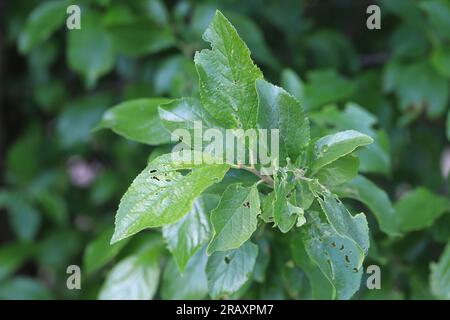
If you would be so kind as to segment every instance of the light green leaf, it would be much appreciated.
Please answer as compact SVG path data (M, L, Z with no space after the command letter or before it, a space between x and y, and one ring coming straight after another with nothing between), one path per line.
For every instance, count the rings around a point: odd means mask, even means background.
M316 177L322 185L330 187L340 185L348 181L357 176L358 172L359 164L359 159L351 154L342 157L331 163L321 168L317 173Z
M206 49L196 53L194 58L200 81L200 94L203 105L215 119L228 128L252 128L256 126L258 113L257 99L255 85L255 80L263 77L261 72L252 62L249 50L229 21L218 10L210 25L203 35L203 39L211 44L212 50Z
M194 300L204 299L208 293L207 279L206 276L205 269L208 258L204 250L199 250L192 258L187 265L184 273L180 274L175 262L172 258L169 262L164 272L161 293L162 299L185 300L195 299Z
M158 106L171 100L164 98L150 98L148 99L140 99L127 101L113 107L105 112L102 119L97 128L108 128L112 130L116 133L128 139L147 144L154 145L162 144L170 142L170 134L162 125L158 115Z
M308 223L299 230L306 251L313 263L318 266L323 274L334 287L335 298L340 299L350 299L355 292L359 289L362 275L362 265L364 258L364 254L359 245L348 237L339 233L330 225L320 221L319 215L312 213L308 218ZM317 293L315 295L327 297L330 293L329 287L317 288L317 285L313 285ZM319 275L309 272L310 280L320 279ZM314 264L310 267L314 271Z
M105 29L100 22L100 15L92 10L87 10L83 13L82 24L82 28L71 30L67 33L67 58L69 67L83 76L87 87L92 88L96 83L99 77L103 76L113 68L116 56L112 40L109 33Z
M237 249L224 252L216 252L209 257L206 267L206 271L208 282L208 287L209 293L214 300L231 294L239 290L246 282L250 277L254 267L258 253L258 247L254 244L250 242L247 242Z
M286 233L293 227L298 218L301 222L303 215L303 210L296 206L295 184L293 181L293 174L282 169L280 169L274 176L274 189L273 212L274 221L282 233Z
M430 285L432 293L438 298L443 299L450 300L450 242L448 242L445 249L437 263L431 263Z
M359 246L361 251L365 254L367 254L370 245L368 224L365 215L362 213L352 216L341 201L329 191L323 191L320 197L317 198L328 221L338 234L355 242Z
M356 148L367 145L373 142L372 138L359 132L352 130L348 130L328 135L317 140L314 147L314 156L312 168L315 171L328 164L354 151Z
M132 235L146 228L158 227L176 222L191 210L194 200L208 187L221 180L229 168L227 164L206 164L206 162L213 163L215 159L199 152L189 152L190 159L182 159L181 152L168 154L157 158L153 161L138 175L122 198L116 216L116 228L111 243L113 243ZM189 173L184 175L178 171L192 169ZM174 162L175 156L181 159ZM198 158L200 163L195 163Z
M99 299L104 300L147 300L152 299L158 287L160 271L159 262L159 251L155 250L149 250L134 254L129 256L115 265L108 275L99 294Z
M195 201L190 212L174 224L163 226L162 233L169 250L172 254L175 262L182 274L191 257L200 249L200 247L210 239L211 230L208 217L211 210L216 207L220 196L211 194L203 194Z
M128 242L127 240L116 243L110 246L110 240L113 233L113 228L109 228L101 233L96 239L89 243L85 250L83 262L84 262L84 271L88 274L90 274L97 271L104 266L114 258Z
M57 29L63 25L66 15L66 9L68 5L67 1L57 0L59 1L50 1L39 4L29 15L24 27L19 36L18 44L20 53L27 53L36 46L48 39L51 35Z
M280 129L280 137L283 141L282 147L286 149L286 155L295 161L303 149L309 144L310 136L309 122L299 102L291 95L281 88L273 85L263 80L256 80L256 86L258 97L259 111L259 117L258 122L260 127L264 129Z
M393 236L399 234L397 227L395 210L391 201L385 191L363 176L359 176L346 184L338 187L336 191L340 197L347 198L351 198L362 202L370 209L377 219L380 226L381 230L388 234Z
M245 187L240 184L232 184L225 190L217 207L211 213L211 222L213 229L213 235L207 249L208 256L216 251L225 251L238 248L251 237L257 226L257 217L261 212L258 190L256 186L249 187Z
M404 195L395 205L398 227L400 231L405 232L419 230L431 226L436 219L444 213L450 210L450 200L437 195L422 187L420 187Z

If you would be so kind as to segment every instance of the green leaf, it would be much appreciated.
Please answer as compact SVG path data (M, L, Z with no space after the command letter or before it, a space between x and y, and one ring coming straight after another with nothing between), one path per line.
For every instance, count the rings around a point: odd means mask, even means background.
M3 284L0 287L0 300L47 300L54 299L53 295L45 285L38 281L32 278L20 276L6 281L1 283Z
M447 138L450 142L450 109L447 114Z
M216 252L209 257L206 267L206 271L208 282L208 287L209 293L213 299L216 299L227 296L239 290L246 282L250 277L254 267L258 253L258 247L254 244L250 242L247 242L237 249L224 252Z
M295 185L293 181L293 174L282 169L280 169L274 176L274 189L273 212L274 221L282 233L286 233L292 228L297 220L298 219L300 226L304 218L302 209L296 206Z
M437 263L431 263L430 285L432 293L438 298L443 299L450 300L450 242L448 242L444 251L442 255Z
M28 241L33 239L37 236L42 220L41 216L39 212L30 201L29 199L22 194L18 193L6 193L0 206L6 208L8 213L10 226L17 237L21 240Z
M396 213L391 201L385 191L363 176L359 176L346 184L338 187L337 192L340 197L354 199L363 203L370 209L377 219L380 226L381 230L390 235L394 236L399 234L396 221Z
M159 260L159 250L148 250L135 254L131 255L116 264L107 276L99 294L99 299L104 300L120 300L124 299L131 300L147 300L152 299L156 292L158 286L160 273Z
M172 254L177 266L182 274L190 259L201 247L205 243L210 239L211 230L209 223L209 214L212 209L215 208L219 200L219 196L210 194L203 194L195 201L190 212L174 224L163 226L162 232L168 248Z
M433 25L438 34L442 35L444 37L450 37L450 5L448 1L442 0L432 0L430 1L424 1L419 3L418 7L425 11L428 14L430 23Z
M111 37L104 27L99 23L100 19L100 15L92 10L86 10L86 12L83 11L82 28L71 30L67 33L67 58L69 67L80 74L85 78L85 83L88 88L92 88L96 83L98 78L109 72L114 66L116 55Z
M432 225L434 221L444 213L450 210L450 200L437 195L422 187L420 187L404 195L395 205L398 227L401 232L406 232L424 229Z
M284 69L281 74L281 86L284 88L299 101L303 101L304 95L304 83L302 80L293 70L289 69Z
M203 35L203 39L211 44L212 49L206 49L196 53L194 59L200 80L200 94L203 105L215 119L228 128L252 128L256 126L258 113L257 98L255 88L255 80L263 77L261 72L252 62L249 50L229 21L218 11L217 11L210 25Z
M133 56L141 56L147 54L152 54L168 48L175 44L175 39L169 27L162 27L148 20L134 20L126 23L115 23L112 25L108 25L107 29L111 35L112 40L115 50L122 53Z
M311 110L316 109L326 104L337 102L348 99L352 95L355 90L355 84L336 73L336 70L329 70L317 70L308 74L308 81L304 88L304 97L303 102L306 110Z
M118 105L113 107L104 113L103 117L97 128L108 128L112 130L116 133L128 139L142 143L153 145L157 145L170 142L170 134L162 125L158 113L158 106L171 100L164 98L150 98L148 99L138 99L124 102Z
M294 97L281 88L273 85L263 80L256 80L256 86L258 97L259 111L259 117L258 122L261 128L266 129L279 129L281 138L283 143L281 147L285 149L286 155L295 161L302 151L309 144L310 136L309 121L299 103Z
M435 70L437 72L444 77L445 77L450 80L450 45L446 44L447 45L443 44L445 45L438 46L434 48L431 57L431 63Z
M433 69L428 61L414 64L402 68L397 82L396 92L399 99L400 107L402 111L411 110L420 110L425 107L427 111L427 115L434 118L439 117L445 110L449 99L450 93L447 79L441 76Z
M164 155L154 160L138 175L122 198L116 216L116 228L111 243L115 242L132 235L146 228L158 227L176 222L191 210L194 200L208 187L221 180L229 168L227 164L206 164L205 162L214 163L214 159L205 154L198 152L191 152L188 154L194 158L173 161L175 157L182 158L181 153L173 153ZM178 171L192 169L189 173L184 175ZM203 160L199 163L194 163L197 159Z
M50 1L41 3L32 11L28 17L24 27L21 31L18 39L19 49L20 53L29 53L31 49L32 49L49 38L58 28L62 27L66 17L66 9L68 5L67 1L59 1Z
M217 128L218 125L208 112L204 108L201 104L200 101L194 98L181 98L161 105L159 108L159 116L164 127L173 134L175 134L175 130L182 129L189 131L192 141L182 141L195 148L194 142L196 138L203 139L203 132L210 128Z
M362 213L352 216L341 201L329 191L323 191L318 199L318 200L327 219L330 224L336 231L340 235L348 238L355 242L359 246L361 251L365 254L367 254L370 245L368 224L365 215Z
M294 261L306 274L309 279L311 287L311 295L313 299L325 300L334 299L336 295L336 289L319 267L310 257L306 250L305 244L309 242L304 242L304 236L307 235L306 228L304 233L296 232L291 242L292 257Z
M358 172L359 164L359 159L351 154L342 157L331 163L321 168L317 173L316 177L322 185L329 187L336 186L340 185L348 181L357 176Z
M383 130L375 130L374 126L377 124L377 118L372 114L362 107L354 103L347 103L344 110L339 110L334 104L323 108L320 112L316 112L309 115L310 119L321 127L325 128L332 127L337 130L342 131L351 129L356 130L369 136L375 141L362 150L358 151L358 155L360 160L360 166L359 170L362 172L372 172L388 174L390 170L389 142Z
M305 249L313 264L310 268L314 270L314 263L318 267L334 288L332 296L338 299L349 299L359 289L362 275L362 265L364 258L364 253L359 245L345 235L339 233L330 225L320 221L319 215L313 213L309 215L308 223L299 229L302 243L304 243ZM314 295L323 296L327 296L330 292L326 285L323 289L319 288L314 284L313 286L317 293ZM312 280L318 279L323 282L319 275L310 272L309 275Z
M337 133L328 135L317 140L314 147L314 161L312 167L313 171L315 171L352 152L359 147L367 145L373 142L372 138L359 132L352 130L347 130Z
M30 254L33 247L26 243L23 244L19 243L12 243L10 244L4 244L0 249L0 282L9 276L21 267Z
M88 244L85 250L83 262L84 262L84 270L87 274L91 274L99 270L109 262L113 260L121 250L129 241L121 241L121 242L110 245L110 240L113 233L113 228L109 228L102 232L98 237Z
M208 293L207 279L206 276L205 269L208 258L204 250L199 250L192 258L187 265L184 273L180 274L175 262L172 258L169 262L164 272L161 293L162 299L181 300L197 300L204 299Z
M211 222L213 229L213 235L207 249L208 256L217 251L225 251L238 248L251 237L257 226L257 217L261 212L258 190L256 186L249 187L245 187L240 184L231 184L224 192L217 207L211 213Z

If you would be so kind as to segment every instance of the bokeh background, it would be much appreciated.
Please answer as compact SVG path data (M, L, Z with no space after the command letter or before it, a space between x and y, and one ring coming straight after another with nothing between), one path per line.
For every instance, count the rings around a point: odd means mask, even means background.
M311 116L314 131L325 133L336 127L361 130L375 137L375 146L363 156L361 170L386 191L394 204L406 193L420 187L426 188L435 197L449 199L450 139L449 91L450 85L450 3L446 0L416 1L412 0L358 1L343 0L267 1L258 0L240 1L81 0L69 2L63 0L43 1L0 1L0 299L95 299L109 270L149 237L159 237L158 231L145 233L118 247L110 248L108 244L118 203L131 181L142 169L149 158L168 150L168 146L153 147L128 141L108 130L93 131L106 109L124 100L147 97L177 97L197 94L197 77L193 61L194 52L207 46L200 38L217 8L230 19L251 50L253 58L271 82L281 85L298 97ZM355 299L430 299L446 297L430 287L430 265L442 255L450 234L450 214L444 209L426 225L399 238L387 237L372 220L372 249L368 262L382 266L382 290L370 291L362 289ZM301 270L289 263L289 255L279 250L271 255L264 280L235 297L244 298L308 299L308 284ZM69 3L81 6L81 30L66 30L66 10ZM66 268L74 263L82 269L82 290L68 290ZM368 30L366 9L372 3L381 7L381 30ZM156 298L186 298L161 282ZM169 253L161 250L161 278L170 278ZM408 209L421 214L433 206L433 196Z

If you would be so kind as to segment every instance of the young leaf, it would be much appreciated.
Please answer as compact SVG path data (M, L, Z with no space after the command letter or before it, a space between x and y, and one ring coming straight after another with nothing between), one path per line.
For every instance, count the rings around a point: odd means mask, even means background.
M147 300L152 299L158 287L160 271L159 264L159 255L153 249L129 256L115 265L108 275L99 295L99 299L104 300L120 300L124 299L133 300Z
M318 214L312 213L308 218L308 223L299 229L301 240L304 244L305 250L313 263L317 265L325 276L335 289L335 294L337 299L349 299L359 289L362 275L362 263L364 259L364 253L358 244L346 236L338 233L332 226L327 223L321 222ZM310 278L317 279L317 275L310 273ZM327 288L324 294L328 295L329 290Z
M196 53L194 59L200 80L200 94L203 105L215 119L228 128L252 128L256 126L258 111L255 83L256 79L263 78L262 73L252 62L249 50L229 21L218 10L211 23L203 35L203 39L211 44L212 49L206 49Z
M191 210L194 200L209 186L221 180L229 168L226 164L205 164L205 160L213 163L213 159L207 159L207 155L199 152L191 152L194 161L174 161L174 153L164 155L157 158L153 161L138 175L122 198L116 215L115 230L111 243L117 242L146 228L158 227L176 222ZM191 169L190 173L183 175L178 171ZM200 164L194 163L195 159L204 159Z
M203 244L209 240L211 231L208 219L209 212L214 208L215 208L219 200L219 196L211 194L203 194L195 201L190 212L174 224L163 226L162 232L168 248L170 252L171 252L180 272L183 273L186 266L191 257L198 251Z
M257 226L257 217L260 213L260 203L258 191L256 186L249 187L245 187L240 184L232 184L225 190L217 207L211 213L211 222L214 232L211 241L208 246L207 250L208 256L216 251L225 251L238 248L251 237Z
M258 253L258 247L254 244L250 242L247 242L237 249L224 252L216 252L209 257L206 267L206 271L208 282L208 287L209 293L214 300L231 294L239 290L246 282L249 279L254 267Z
M362 202L370 209L377 219L381 229L386 233L393 236L398 234L395 210L386 192L381 189L368 179L362 176L358 176L347 184L338 187L336 191L340 197L347 198L351 198Z
M292 173L280 169L274 176L274 189L273 212L274 221L282 233L286 233L293 227L298 217L300 221L303 216L303 210L296 205L295 183L291 181Z
M306 116L299 102L291 95L281 88L273 85L263 80L256 80L256 87L258 96L259 112L259 117L258 122L261 128L266 129L279 129L282 142L282 148L286 151L286 155L295 161L300 154L302 150L308 146L310 139L309 121Z
M208 293L207 279L206 276L205 269L208 257L204 250L199 250L192 258L187 265L184 273L181 274L178 269L175 262L171 259L167 265L164 272L161 291L161 295L163 299L184 300L188 300L192 299L197 300L205 298Z
M313 171L316 171L322 167L354 151L356 148L370 144L374 141L372 138L366 135L353 130L348 130L328 135L317 140L314 147L314 161L312 167Z
M430 285L432 293L437 297L441 299L450 299L450 242L448 242L444 251L442 255L437 263L432 263L431 266Z
M150 98L148 99L139 99L124 102L112 108L105 112L102 119L97 128L99 129L108 128L112 130L116 133L128 139L147 144L156 145L167 143L171 141L169 132L163 127L158 115L158 106L171 101L166 98Z
M450 200L437 195L422 187L420 187L410 192L400 199L395 205L397 221L399 230L403 232L418 230L431 226L435 220L445 212L450 210Z

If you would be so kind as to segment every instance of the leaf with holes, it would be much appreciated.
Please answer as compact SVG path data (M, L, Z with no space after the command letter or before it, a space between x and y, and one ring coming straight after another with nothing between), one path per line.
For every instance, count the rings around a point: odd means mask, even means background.
M115 226L115 231L111 241L113 243L132 235L146 228L157 227L174 223L180 219L191 210L194 200L207 188L213 184L220 181L228 170L229 166L225 164L214 164L214 159L203 153L194 151L185 153L181 152L168 154L159 157L154 160L138 175L122 198L116 215ZM179 170L191 170L184 176ZM206 161L213 164L205 164Z
M227 296L239 290L246 282L250 277L254 267L258 253L258 247L254 244L250 242L247 242L237 249L223 252L214 252L209 258L206 267L206 271L208 282L208 287L209 293L213 299L215 299Z
M238 248L251 237L257 226L257 217L260 213L260 200L256 186L249 187L245 187L240 184L232 184L225 190L217 207L211 213L211 223L214 231L211 241L208 246L207 251L209 255L216 251L225 251Z

